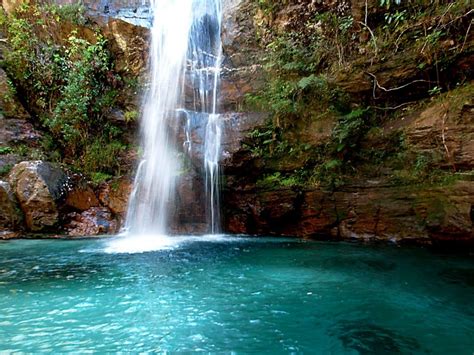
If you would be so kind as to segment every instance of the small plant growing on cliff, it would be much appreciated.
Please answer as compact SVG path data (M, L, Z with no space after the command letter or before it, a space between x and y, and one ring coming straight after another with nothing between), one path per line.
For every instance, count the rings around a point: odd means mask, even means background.
M91 177L91 181L93 185L97 186L111 179L112 177L111 175L99 172L95 173L92 173Z
M124 115L124 118L126 122L134 122L138 120L139 116L139 112L136 110L132 110L130 111L126 111Z
M389 9L392 4L400 5L401 4L401 0L380 0L380 6L385 7L388 9Z
M85 25L87 22L86 13L86 9L84 5L78 3L76 4L50 5L48 9L52 14L57 14L59 18L65 21L68 21L76 25Z
M334 149L337 154L342 154L344 155L348 153L350 149L354 148L358 145L359 141L365 133L368 127L367 116L367 109L358 108L343 116L342 116L334 130L333 135L333 139L335 144Z
M110 134L115 130L106 120L106 116L115 102L117 95L117 89L121 84L121 79L113 72L106 39L99 33L85 35L78 26L86 23L82 5L58 6L52 5L23 3L12 15L0 14L0 24L7 35L8 43L11 49L5 53L5 69L23 95L30 111L49 132L51 151L61 152L63 162L79 166L78 162L87 161L83 166L83 172L90 174L98 169L108 173L114 173L119 167L115 160L108 159L104 155L90 154L90 149L98 139L107 153L117 159L117 134ZM73 29L64 34L64 28L71 28L71 23ZM101 161L92 162L93 158ZM53 38L50 33L56 33Z
M12 148L10 147L0 147L0 155L10 154L12 152Z
M265 175L262 179L257 180L256 185L258 188L269 189L273 189L281 187L287 187L287 188L299 186L303 184L303 180L296 174L288 175L284 175L279 172L274 173Z

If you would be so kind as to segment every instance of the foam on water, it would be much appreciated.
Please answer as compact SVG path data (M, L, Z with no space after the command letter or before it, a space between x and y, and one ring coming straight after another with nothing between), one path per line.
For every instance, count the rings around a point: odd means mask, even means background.
M143 234L141 235L135 235L119 236L106 242L104 248L102 250L107 253L125 253L129 254L151 252L155 251L176 249L186 244L194 242L242 242L249 239L236 236L232 236L221 234L211 234L196 236L192 236L188 235L184 236L171 236L163 235Z
M171 239L170 237L163 235L157 235L145 234L143 235L138 235L123 237L119 237L113 240L107 242L104 251L107 253L141 253L162 250L171 249L177 246L177 240Z

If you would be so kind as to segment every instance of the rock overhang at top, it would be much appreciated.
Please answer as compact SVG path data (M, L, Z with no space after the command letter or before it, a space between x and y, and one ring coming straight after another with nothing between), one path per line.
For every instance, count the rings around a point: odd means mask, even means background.
M151 28L152 22L152 16L150 8L150 0L83 0L83 4L86 8L89 15L95 17L101 17L119 19L134 25L147 28ZM71 0L56 0L56 3L60 4L67 4L71 3Z

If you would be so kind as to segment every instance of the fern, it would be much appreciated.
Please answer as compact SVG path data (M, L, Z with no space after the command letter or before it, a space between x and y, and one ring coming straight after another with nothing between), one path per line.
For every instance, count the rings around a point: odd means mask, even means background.
M309 75L311 76L303 77L298 83L298 87L303 90L312 86L315 84L319 81L317 77L313 74Z

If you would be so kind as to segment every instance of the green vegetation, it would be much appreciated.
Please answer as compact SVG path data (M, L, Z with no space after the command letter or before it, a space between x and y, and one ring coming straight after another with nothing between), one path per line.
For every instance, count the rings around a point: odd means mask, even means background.
M53 5L49 5L46 9L52 16L56 16L58 20L63 21L68 21L76 25L84 25L88 22L85 14L86 10L85 6L80 3L75 4L65 4L61 6Z
M138 120L139 116L139 115L138 111L134 110L130 111L125 112L124 117L126 122L133 122Z
M9 154L12 152L12 148L10 147L0 147L0 155Z
M90 176L97 173L114 175L120 171L120 153L126 147L120 142L121 130L106 120L106 116L115 103L122 84L121 78L114 72L106 40L101 34L81 27L87 22L82 5L67 5L66 6L22 4L12 16L0 11L0 26L7 37L10 50L5 52L5 57L2 65L16 86L16 90L24 97L36 120L35 124L47 132L43 145L49 153L49 159L61 161Z
M107 174L99 172L95 172L97 173L93 173L91 177L91 182L96 186L100 185L100 184L109 180L114 176Z
M9 173L13 167L13 165L11 164L7 164L1 167L0 168L0 176L4 176L8 174L9 174Z
M402 116L398 107L410 107L399 100L405 96L404 85L399 88L384 88L377 80L377 71L392 70L387 63L397 63L401 67L409 66L416 61L418 72L411 74L405 87L418 83L416 100L438 96L452 85L463 85L463 75L442 80L443 71L451 65L454 58L471 44L466 37L469 33L471 7L469 1L446 2L403 2L396 0L382 0L376 5L372 5L357 19L349 7L339 6L328 10L318 5L308 5L307 11L292 12L287 6L284 17L292 19L282 26L276 19L287 2L256 0L256 22L258 35L265 53L262 60L266 75L266 86L259 92L246 96L247 108L269 112L271 117L266 126L251 132L245 143L255 158L263 160L269 172L256 183L264 187L322 185L336 188L355 175L378 176L400 184L443 184L455 179L453 171L440 163L447 157L429 157L408 147L400 130L386 135L384 126ZM314 126L312 122L332 117L333 123L331 137L320 142L309 139L300 140L300 132ZM341 88L351 76L355 82L368 79L374 82L374 90L361 97L352 97ZM277 162L284 165L286 161L297 162L299 172L283 173ZM368 73L363 80L357 73Z
M278 187L290 187L301 186L304 182L297 174L287 175L288 176L283 175L279 172L275 172L275 173L267 175L257 181L256 185L260 188L265 189L272 189Z

